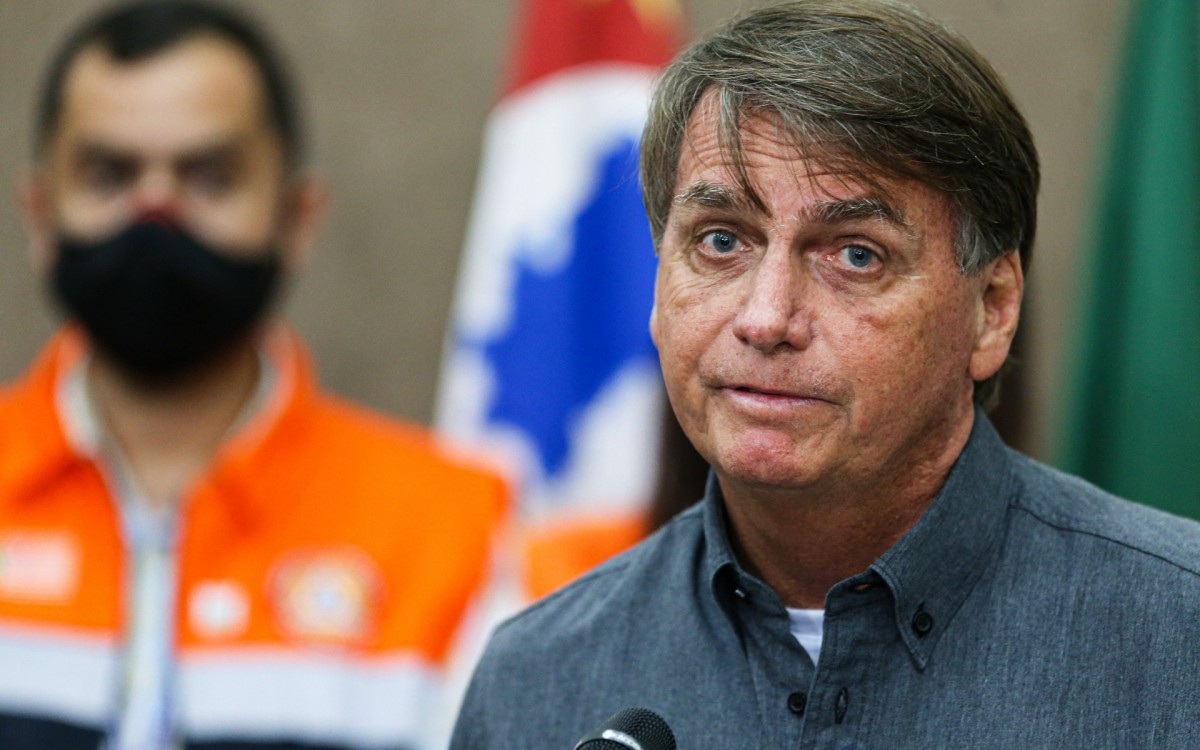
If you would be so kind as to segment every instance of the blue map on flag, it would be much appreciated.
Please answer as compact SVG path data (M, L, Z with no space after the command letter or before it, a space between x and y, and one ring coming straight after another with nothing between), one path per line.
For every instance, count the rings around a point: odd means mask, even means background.
M629 362L640 358L658 365L648 326L653 297L656 260L636 177L638 151L636 142L627 139L616 144L600 161L595 190L571 225L570 260L550 274L521 261L517 269L511 325L498 337L482 344L483 353L494 369L496 388L486 421L514 426L524 432L536 447L546 476L553 477L565 467L571 450L569 431L576 417Z

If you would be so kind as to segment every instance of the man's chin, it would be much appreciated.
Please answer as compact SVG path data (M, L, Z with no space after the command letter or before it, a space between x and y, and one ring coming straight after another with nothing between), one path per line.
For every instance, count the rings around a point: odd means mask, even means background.
M737 445L719 453L717 461L717 472L723 481L723 486L776 492L802 491L822 483L833 471L833 463L823 452L811 446L798 445L795 441L781 440L774 445L767 441L758 441L751 445Z
M219 377L238 359L254 349L254 334L247 333L231 341L205 351L201 354L187 357L150 359L111 352L94 343L97 363L117 374L128 384L138 390L149 393L183 390Z

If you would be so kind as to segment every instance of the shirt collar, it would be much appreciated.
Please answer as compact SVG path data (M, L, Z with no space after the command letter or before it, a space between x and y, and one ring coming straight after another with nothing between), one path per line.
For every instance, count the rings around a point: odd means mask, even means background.
M971 435L935 501L909 532L870 566L890 587L894 598L896 622L900 634L918 666L924 669L939 639L997 553L1004 536L1005 518L1011 494L1011 469L1008 450L982 411L977 408Z
M100 436L93 416L77 422L79 406L88 404L68 382L87 357L87 338L76 326L68 326L58 332L22 380L3 395L12 413L11 432L25 437L0 459L0 486L13 488L0 503L33 501L42 496L41 486L54 482L79 463L95 461ZM262 352L271 362L273 375L262 382L253 402L220 448L206 477L206 484L221 486L218 494L233 521L250 525L268 517L279 500L263 489L255 478L266 454L286 449L287 437L296 433L317 401L317 389L308 354L294 332L284 324L268 325L260 342Z
M174 497L168 507L155 508L148 500L133 471L123 450L107 433L97 411L87 379L91 358L90 353L66 366L60 374L56 388L56 406L66 438L78 455L90 458L100 468L118 505L130 539L137 541L152 538L168 538L173 532L179 497ZM255 388L226 432L225 442L239 434L244 426L252 422L270 402L279 382L279 367L261 343L258 349L259 369ZM186 493L192 488L184 487L179 492Z
M273 325L260 340L261 352L273 364L271 381L266 391L258 394L251 414L244 413L218 450L200 489L214 489L235 523L249 529L272 518L279 505L278 494L262 482L263 467L276 465L279 460L290 460L289 449L297 435L303 434L302 425L317 402L316 382L307 353L295 333L287 325Z
M713 594L720 600L737 589L741 570L733 554L726 526L723 494L714 471L709 469L703 503L703 529L706 542L705 571L711 582Z
M897 630L919 668L924 669L939 639L993 559L1003 538L1005 515L1009 499L1010 471L1007 449L982 411L977 409L971 435L934 502L913 527L863 573L835 585L829 600L832 607L839 592L882 580L892 592ZM746 597L754 593L751 589L766 586L740 568L731 549L724 511L724 499L714 473L710 471L704 499L705 571L715 598L728 614L731 596Z

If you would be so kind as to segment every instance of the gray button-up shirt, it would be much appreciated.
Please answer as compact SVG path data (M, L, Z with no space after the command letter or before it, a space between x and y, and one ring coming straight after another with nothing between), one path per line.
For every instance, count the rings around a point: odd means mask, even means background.
M818 668L790 634L787 612L773 590L738 566L727 539L721 493L713 480L702 504L686 512L641 545L518 615L499 628L473 678L452 743L452 750L569 750L580 736L620 709L633 706L652 708L671 725L681 750L728 750L769 748L842 750L1072 748L1092 750L1200 749L1200 525L1125 502L1008 450L981 413L971 437L936 501L912 529L866 571L835 586L826 596L825 635Z

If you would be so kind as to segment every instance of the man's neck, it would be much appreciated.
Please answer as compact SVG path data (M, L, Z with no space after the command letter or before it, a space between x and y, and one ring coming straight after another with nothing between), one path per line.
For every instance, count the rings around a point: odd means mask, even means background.
M973 419L968 419L947 435L940 448L920 465L904 467L897 475L877 478L868 485L791 489L745 487L721 478L731 544L742 566L768 584L788 607L823 609L826 593L839 582L867 570L871 564L911 529L933 502L970 436Z
M233 425L254 393L260 376L258 353L253 341L248 341L185 379L168 384L147 385L131 378L98 355L93 358L87 371L87 385L95 412L109 438L115 441L136 481L150 504L156 508L165 507L209 465L222 439Z

